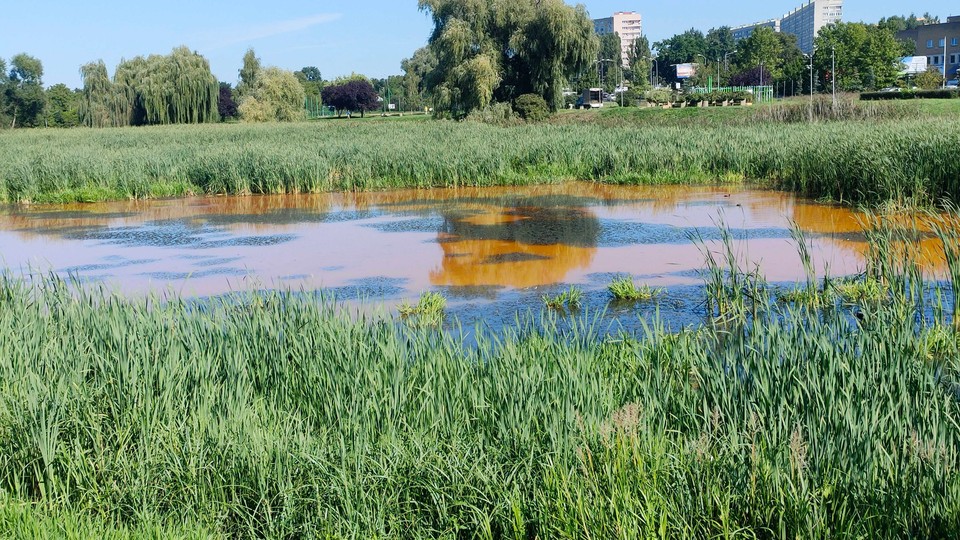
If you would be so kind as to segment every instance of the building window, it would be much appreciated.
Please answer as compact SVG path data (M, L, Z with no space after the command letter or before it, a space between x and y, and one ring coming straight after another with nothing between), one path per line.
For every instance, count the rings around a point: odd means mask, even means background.
M927 43L927 47L928 49L932 49L933 47L933 40L928 40Z
M952 38L951 42L951 46L957 46L958 44L958 38Z
M945 45L945 39L940 39L938 43L939 48L940 47L944 47Z

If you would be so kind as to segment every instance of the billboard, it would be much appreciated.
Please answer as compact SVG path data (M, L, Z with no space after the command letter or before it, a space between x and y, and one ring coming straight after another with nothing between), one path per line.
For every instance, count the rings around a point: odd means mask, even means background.
M914 75L925 72L927 69L927 56L913 56L911 57L906 57L901 59L901 74Z
M677 78L680 79L686 79L694 76L696 71L695 69L695 65L691 63L687 63L683 64L676 64Z

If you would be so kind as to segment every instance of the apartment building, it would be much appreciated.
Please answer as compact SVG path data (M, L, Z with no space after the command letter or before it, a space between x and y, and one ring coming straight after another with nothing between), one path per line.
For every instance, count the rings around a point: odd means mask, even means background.
M595 31L598 35L613 34L619 35L621 42L621 62L624 67L628 67L629 63L629 52L635 41L642 36L642 17L639 13L633 12L615 12L612 17L597 19L593 19Z
M734 39L738 41L750 37L755 30L762 27L768 27L772 29L776 32L780 32L781 19L777 18L750 24L730 28Z
M898 38L915 42L915 56L922 56L927 58L927 65L935 67L946 74L948 81L957 78L960 61L960 16L950 16L945 23L924 25L917 28L898 33Z
M788 33L797 36L798 45L801 51L810 54L814 48L814 41L820 30L825 26L839 22L842 18L843 0L809 0L807 3L778 18L756 23L740 26L732 29L735 40L745 39L750 36L757 27L769 27L778 32Z

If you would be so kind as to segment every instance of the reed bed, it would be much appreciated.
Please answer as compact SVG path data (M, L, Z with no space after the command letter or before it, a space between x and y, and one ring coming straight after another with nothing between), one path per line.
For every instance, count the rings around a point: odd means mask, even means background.
M917 325L925 297L895 294L855 317L841 309L816 310L778 302L757 276L743 276L730 250L711 257L714 304L743 305L746 318L723 317L719 325L670 335L652 320L645 335L607 339L596 333L589 313L563 326L548 311L541 320L526 317L495 335L480 329L469 346L458 330L412 327L385 316L354 317L315 297L283 291L191 301L174 298L127 299L50 277L28 283L4 274L0 279L0 524L41 529L65 522L77 535L300 538L956 538L960 533L960 361L957 330L946 316ZM884 284L902 280L907 266L880 266ZM927 284L949 291L950 283Z
M363 121L333 121L287 125L216 125L110 129L36 130L0 134L0 200L11 202L60 202L174 196L193 193L232 194L332 191L412 187L507 185L579 180L630 183L697 183L737 180L754 181L816 197L828 197L839 201L877 203L893 200L929 202L960 195L960 162L955 155L960 143L960 119L944 117L894 121L793 124L766 122L736 126L675 127L572 125L530 125L502 128L474 123Z

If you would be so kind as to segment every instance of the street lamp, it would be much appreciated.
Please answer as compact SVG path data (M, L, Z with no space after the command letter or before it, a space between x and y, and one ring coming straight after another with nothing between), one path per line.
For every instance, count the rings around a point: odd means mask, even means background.
M815 49L809 54L803 53L804 56L809 58L810 62L809 64L810 78L810 100L809 119L812 124L813 120L813 111L814 105L813 101L814 87L814 68L813 64Z
M735 51L731 51L724 54L724 66L727 71L729 71L728 60L728 56L734 54L738 52L737 50L733 50ZM719 75L718 78L719 80Z
M831 47L832 53L832 71L831 75L833 99L833 108L835 109L837 105L836 92L836 80L837 76L836 71L836 65L835 46Z
M600 84L601 92L601 104L604 100L604 96L605 90L603 87L603 81L600 76L601 72L601 64L608 62L613 62L613 59L598 59L596 63L597 63L598 67L598 84ZM607 79L604 76L603 79Z
M697 57L703 57L704 63L703 61L703 66L706 67L708 60L705 54L700 53L696 53L694 59L696 60ZM697 75L699 75L699 70L697 70Z

